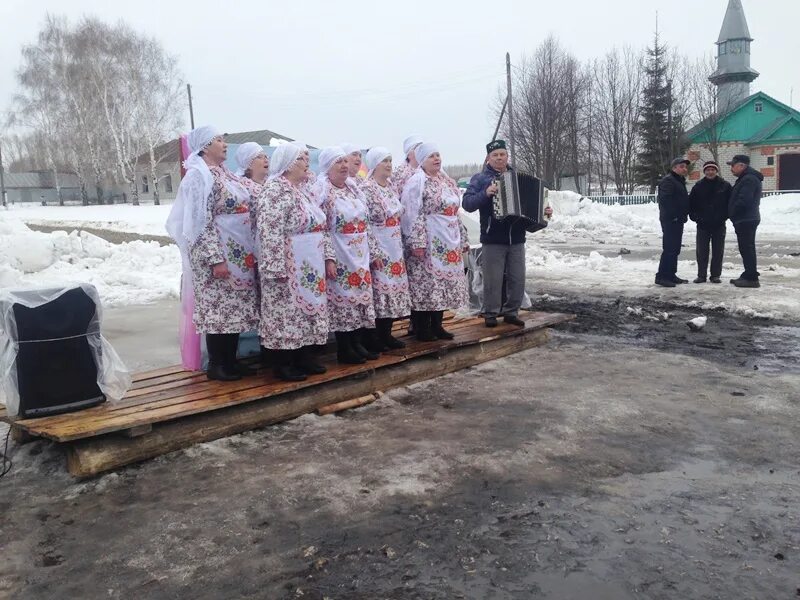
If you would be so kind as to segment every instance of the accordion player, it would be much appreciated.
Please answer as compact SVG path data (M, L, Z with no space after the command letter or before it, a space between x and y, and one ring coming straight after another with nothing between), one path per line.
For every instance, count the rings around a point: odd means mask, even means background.
M500 220L510 217L517 217L525 220L527 232L535 232L548 226L544 213L546 194L547 192L543 181L535 176L515 171L506 171L496 179L498 191L493 200L493 218Z

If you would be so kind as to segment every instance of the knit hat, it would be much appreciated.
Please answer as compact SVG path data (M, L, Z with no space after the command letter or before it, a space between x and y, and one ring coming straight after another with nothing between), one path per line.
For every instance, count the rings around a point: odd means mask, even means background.
M702 170L704 173L707 168L712 167L718 172L719 172L719 165L713 160L708 160L710 161L706 161L703 165Z

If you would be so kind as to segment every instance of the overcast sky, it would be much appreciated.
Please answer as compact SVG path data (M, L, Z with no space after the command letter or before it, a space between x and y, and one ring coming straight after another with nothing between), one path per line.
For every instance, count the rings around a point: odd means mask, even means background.
M186 80L192 84L196 124L210 123L227 132L267 129L320 146L347 141L366 147L384 144L400 155L402 139L413 132L438 142L446 163L477 162L483 158L483 146L494 130L488 107L504 77L504 54L510 50L513 60L534 49L551 32L580 59L599 57L615 45L646 46L652 39L657 10L663 41L692 57L713 52L728 0L665 1L657 0L515 0L499 2L411 0L396 2L232 0L137 0L133 2L110 2L106 0L0 0L0 110L6 110L16 86L15 75L21 45L33 42L47 12L76 19L89 14L110 21L123 20L136 29L158 38L169 52L177 55ZM753 38L752 66L762 74L752 86L788 104L794 87L794 107L800 106L800 0L742 0Z

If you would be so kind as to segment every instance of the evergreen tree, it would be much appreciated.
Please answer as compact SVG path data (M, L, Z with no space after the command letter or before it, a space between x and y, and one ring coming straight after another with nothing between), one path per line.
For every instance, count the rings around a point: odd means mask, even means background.
M667 78L668 67L666 46L661 43L656 29L653 47L647 49L647 61L645 67L645 83L642 94L640 125L641 147L638 158L637 171L637 183L649 186L651 193L655 191L659 180L669 169L673 152L679 148L671 148L671 143L677 147L676 140L670 139L669 115L671 108L671 98L670 85ZM676 122L673 116L673 128Z

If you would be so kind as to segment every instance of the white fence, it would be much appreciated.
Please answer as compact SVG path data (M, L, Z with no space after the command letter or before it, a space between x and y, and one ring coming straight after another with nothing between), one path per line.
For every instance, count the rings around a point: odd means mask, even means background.
M592 201L608 205L637 205L653 203L657 202L657 194L634 194L632 195L594 195L588 196ZM800 194L800 190L774 190L772 191L766 191L762 193L762 198L766 198L772 196L786 194Z

